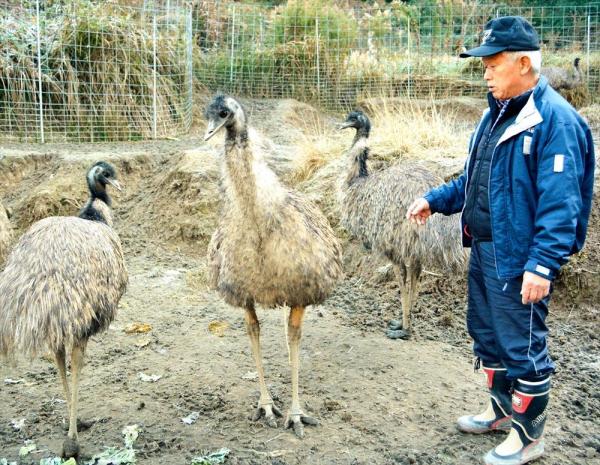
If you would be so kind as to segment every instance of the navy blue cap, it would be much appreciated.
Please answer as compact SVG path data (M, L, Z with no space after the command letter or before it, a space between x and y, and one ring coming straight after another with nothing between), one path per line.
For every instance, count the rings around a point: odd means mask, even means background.
M460 58L473 57L487 57L505 51L531 51L540 49L539 38L534 28L525 18L518 16L506 16L490 20L485 26L482 38L481 45L477 47L460 54Z

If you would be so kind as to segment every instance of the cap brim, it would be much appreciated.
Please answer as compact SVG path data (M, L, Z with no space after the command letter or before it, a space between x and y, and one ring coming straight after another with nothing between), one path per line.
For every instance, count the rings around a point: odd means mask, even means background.
M485 57L494 55L503 51L507 50L507 46L498 47L494 47L486 45L480 46L459 54L460 58L475 57Z

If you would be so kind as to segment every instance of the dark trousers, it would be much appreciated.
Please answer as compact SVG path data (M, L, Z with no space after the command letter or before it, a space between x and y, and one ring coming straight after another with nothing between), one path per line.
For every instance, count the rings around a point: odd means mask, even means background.
M495 363L501 363L507 370L507 377L514 380L518 378L525 379L546 375L554 371L554 364L548 354L547 347L547 337L548 331L545 322L548 311L549 296L535 304L522 305L521 298L522 277L508 279L500 279L497 274L493 242L476 242L472 244L468 280L468 300L467 323L468 331L474 341L474 352L484 365L491 366Z

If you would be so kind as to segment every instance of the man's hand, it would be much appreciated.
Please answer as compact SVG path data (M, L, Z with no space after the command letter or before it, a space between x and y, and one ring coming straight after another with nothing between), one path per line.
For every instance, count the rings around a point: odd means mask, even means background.
M551 281L533 273L526 271L523 275L522 289L521 292L523 305L527 304L536 303L548 295L550 291Z
M419 198L414 201L407 211L406 217L411 223L421 225L425 225L428 218L432 213L429 204L427 200L423 198Z

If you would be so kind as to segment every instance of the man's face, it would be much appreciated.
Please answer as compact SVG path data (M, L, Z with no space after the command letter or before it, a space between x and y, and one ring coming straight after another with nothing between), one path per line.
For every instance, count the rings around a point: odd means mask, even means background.
M496 99L505 100L516 96L524 91L523 86L524 77L525 73L520 59L515 60L504 51L495 55L482 58L485 70L484 75L484 79L487 83L488 89Z

